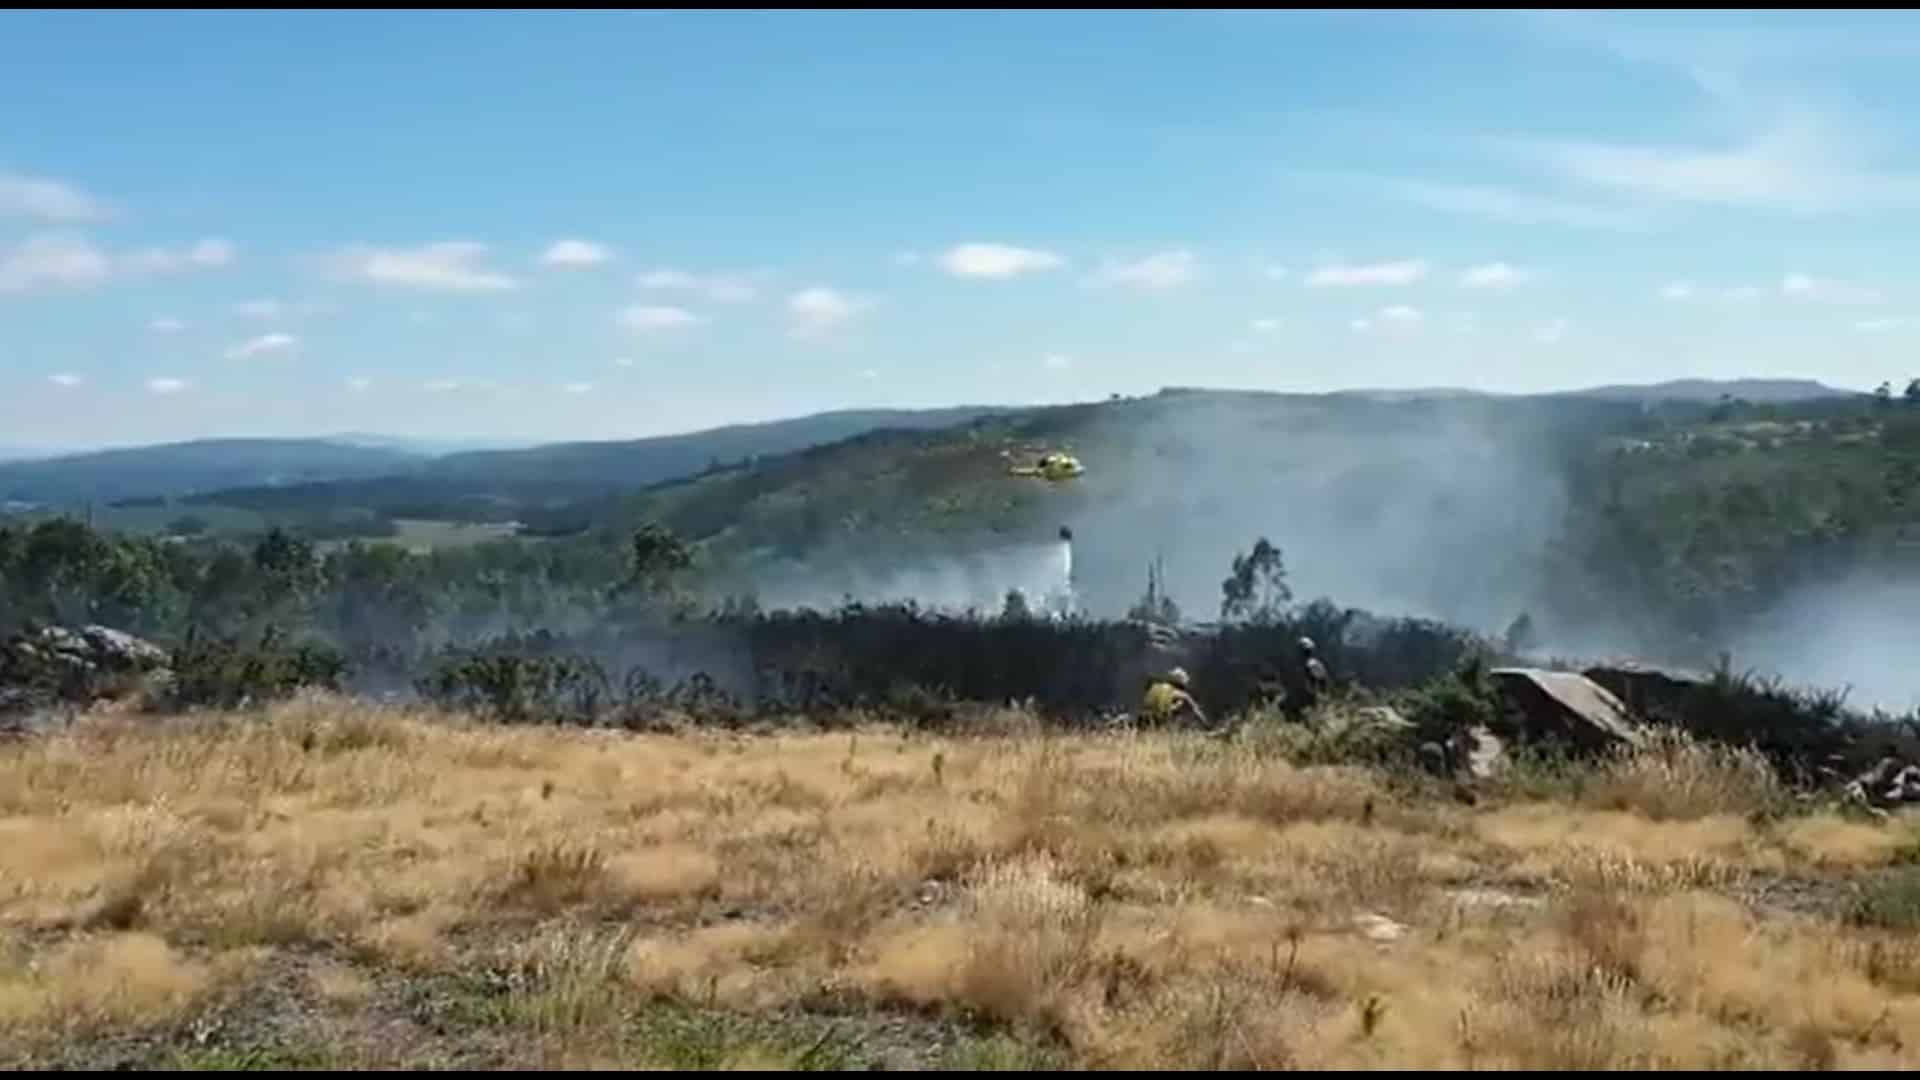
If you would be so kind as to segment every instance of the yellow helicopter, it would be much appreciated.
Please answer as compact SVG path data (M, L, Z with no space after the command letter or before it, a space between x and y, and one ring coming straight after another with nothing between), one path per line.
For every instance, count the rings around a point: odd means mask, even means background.
M1031 465L1010 465L1008 471L1010 475L1037 478L1056 483L1079 478L1086 471L1077 457L1062 451L1043 452ZM1012 459L1012 454L1003 452L1003 456Z

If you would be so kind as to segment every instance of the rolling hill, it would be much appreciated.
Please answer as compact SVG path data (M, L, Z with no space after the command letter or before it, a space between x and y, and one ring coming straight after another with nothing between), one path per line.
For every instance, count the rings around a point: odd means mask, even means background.
M321 439L218 438L157 445L120 448L0 463L0 500L54 505L179 496L242 485L272 485L371 476L408 468L423 460L419 455L391 449L354 446Z
M1163 589L1192 617L1211 618L1232 560L1264 535L1282 548L1295 600L1329 597L1344 605L1434 618L1497 633L1525 612L1547 648L1585 655L1654 652L1706 664L1730 642L1787 672L1824 657L1806 679L1861 686L1891 670L1881 649L1820 646L1789 631L1801 606L1863 626L1918 628L1894 585L1920 583L1920 409L1844 397L1775 404L1579 395L1407 399L1172 390L1150 397L1004 413L933 431L882 431L532 516L537 527L616 541L627 529L657 521L699 546L712 591L753 593L764 607L833 606L846 598L997 607L1007 588L1047 591L1067 574L1056 534L1062 524L1074 530L1071 572L1078 601L1092 615L1122 615L1141 598L1154 563ZM1087 475L1059 485L1007 474L1009 462L1053 447L1079 454Z
M931 410L862 410L831 412L766 423L736 425L684 434L634 440L557 443L523 449L468 451L416 462L390 475L289 485L237 487L199 494L186 502L293 518L363 514L387 517L494 522L525 518L532 510L634 490L715 467L833 442L881 428L920 430L944 427L1003 410L981 405Z

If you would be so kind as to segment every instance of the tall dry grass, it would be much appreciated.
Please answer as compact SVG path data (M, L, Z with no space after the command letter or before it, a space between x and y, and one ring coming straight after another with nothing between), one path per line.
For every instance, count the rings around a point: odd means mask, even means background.
M836 1043L712 1024L711 1018L859 1013L982 1023L998 1033L963 1060L1063 1061L1099 1068L1913 1067L1920 1062L1920 953L1875 911L1903 911L1896 899L1802 915L1745 902L1755 879L1822 879L1844 900L1856 874L1888 874L1920 840L1913 827L1791 811L1752 759L1679 742L1598 765L1553 800L1491 789L1475 807L1428 796L1402 778L1362 766L1294 765L1256 738L1232 745L1172 735L937 738L878 730L829 735L634 735L488 727L313 698L255 715L99 724L0 753L0 1038L42 1043L89 1031L164 1030L287 956L326 956L322 988L352 1016L377 1007L385 979L454 986L460 1023L508 1032L541 1061L653 1067L819 1066Z

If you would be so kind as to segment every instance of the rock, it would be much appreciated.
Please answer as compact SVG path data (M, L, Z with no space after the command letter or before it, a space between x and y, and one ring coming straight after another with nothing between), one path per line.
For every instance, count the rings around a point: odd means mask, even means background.
M127 670L149 671L171 666L171 657L166 651L151 643L128 633L100 625L90 625L82 628L80 634L96 655L116 667Z
M106 626L92 624L76 629L56 625L17 635L0 646L0 711L16 713L25 708L45 708L59 701L87 705L101 701L117 702L150 694L171 682L171 658L165 650L134 635Z
M1462 733L1462 741L1466 743L1466 770L1473 779L1490 779L1506 766L1505 742L1483 725L1470 728Z
M1616 696L1582 674L1530 668L1498 668L1488 673L1501 695L1508 719L1518 734L1526 739L1567 743L1582 751L1603 751L1625 746L1645 746L1646 735Z
M1636 716L1652 716L1659 712L1675 710L1697 688L1711 679L1706 673L1666 670L1633 663L1620 663L1590 666L1582 674L1615 696Z
M1882 808L1920 802L1920 766L1903 763L1897 758L1883 757L1880 761L1843 786L1840 793L1843 800L1873 808Z
M1364 913L1354 916L1353 922L1363 935L1373 942L1384 944L1391 943L1399 940L1405 936L1409 928L1405 925L1385 916L1374 913Z
M1514 908L1539 909L1545 907L1545 902L1542 898L1520 896L1500 889L1467 887L1450 891L1451 898L1459 905L1465 907Z

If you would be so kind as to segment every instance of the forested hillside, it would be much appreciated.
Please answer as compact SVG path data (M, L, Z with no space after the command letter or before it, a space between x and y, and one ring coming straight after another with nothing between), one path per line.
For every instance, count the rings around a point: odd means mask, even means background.
M1290 600L1426 618L1572 655L1629 653L1704 666L1822 589L1847 588L1856 607L1896 596L1920 575L1920 402L1867 397L1780 404L1627 402L1571 398L1385 400L1170 390L1157 396L986 416L931 431L885 430L525 516L534 535L410 553L381 543L319 543L298 533L136 539L92 532L68 522L12 529L0 541L0 619L95 620L164 636L270 625L315 628L364 650L395 642L409 648L499 632L607 626L632 596L636 534L670 552L673 586L690 604L837 607L845 600L910 599L998 611L1009 588L1049 587L1066 572L1055 533L1072 528L1071 581L1082 612L1115 618L1139 606L1151 578L1159 603L1202 621L1216 617L1227 568L1263 536L1279 548ZM1010 466L1057 447L1080 455L1087 474L1060 484L1009 474ZM1893 609L1861 617L1884 627L1906 617Z

